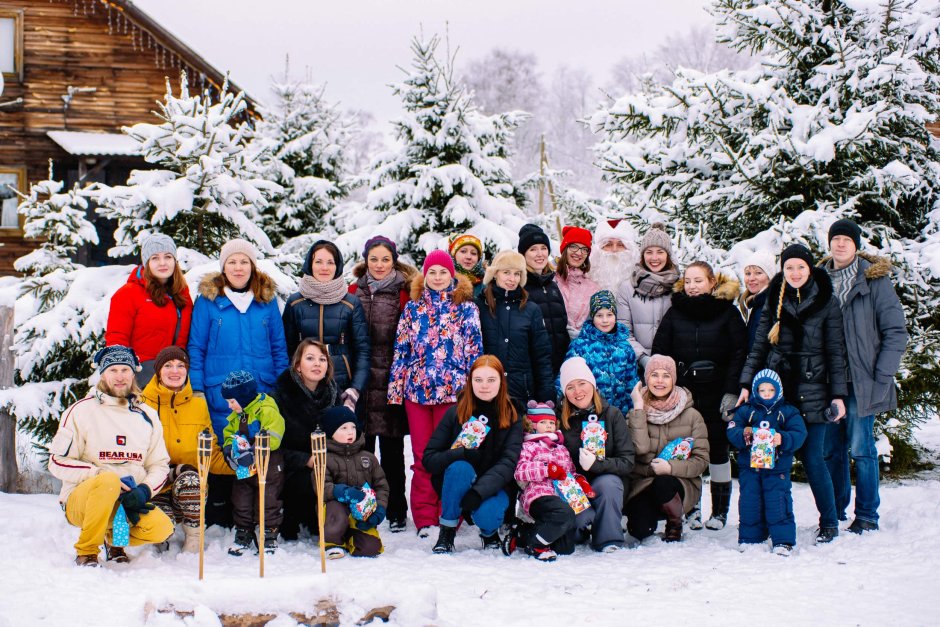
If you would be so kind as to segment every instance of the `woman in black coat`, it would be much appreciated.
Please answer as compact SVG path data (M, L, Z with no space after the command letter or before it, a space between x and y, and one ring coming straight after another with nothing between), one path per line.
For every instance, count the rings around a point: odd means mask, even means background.
M522 447L522 422L508 395L503 366L493 355L483 355L474 362L467 376L469 383L459 394L457 404L448 410L434 431L425 449L422 464L431 475L431 482L441 501L440 534L433 553L453 553L457 526L460 518L478 526L484 549L500 549L499 530L510 502L509 495L514 484L514 472ZM488 429L481 443L461 439L461 446L453 447L470 418L485 416Z
M348 293L348 287L343 277L343 260L338 248L331 242L319 239L309 250L302 270L303 275L299 283L299 291L289 297L282 316L288 354L293 354L302 339L313 338L327 345L334 364L335 381L344 404L354 411L360 394L364 391L369 376L370 348L368 325L358 297Z
M755 340L740 378L741 391L739 402L747 401L753 376L764 367L779 373L784 386L784 399L799 408L807 424L808 435L803 449L803 462L820 517L816 543L828 543L839 533L832 479L824 459L824 446L828 420L837 420L845 415L844 399L848 392L846 377L846 351L841 310L826 269L816 268L811 253L806 247L795 244L784 250L781 257L782 271L773 278L768 289L768 300L761 317Z
M532 398L542 403L554 399L553 381L551 371L551 347L540 309L528 301L528 293L524 288L526 281L525 261L522 255L513 251L505 251L498 254L487 269L483 282L484 290L476 299L480 314L484 353L496 356L504 365L507 375L509 395L523 407Z
M297 539L300 525L305 525L313 534L317 528L315 496L311 480L312 457L310 434L321 428L321 416L326 409L340 403L337 387L333 379L333 363L330 359L325 345L312 339L301 340L293 355L291 366L278 377L272 395L285 421L285 429L280 448L283 452L285 481L282 496L284 511L281 533L285 540Z
M567 354L570 342L570 336L567 330L568 319L563 296L554 279L555 274L550 265L550 240L541 228L533 224L526 224L520 229L519 236L518 252L524 256L527 273L526 283L529 302L536 304L541 311L544 323L551 345L551 377L553 381L557 378L561 365Z
M740 373L747 355L747 334L745 325L734 303L740 288L738 281L720 274L716 276L710 265L700 260L688 265L672 297L672 304L662 320L653 341L652 354L666 355L673 358L677 366L678 385L691 391L695 407L703 417L708 431L710 483L712 506L711 516L705 524L709 529L720 530L725 525L730 504L732 483L728 441L726 435L726 412L734 407L738 397ZM701 529L701 509L695 509L689 516L690 529Z

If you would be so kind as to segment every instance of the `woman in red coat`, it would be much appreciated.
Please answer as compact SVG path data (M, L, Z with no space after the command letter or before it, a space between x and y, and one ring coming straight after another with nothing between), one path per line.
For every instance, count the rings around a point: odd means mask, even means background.
M142 264L132 271L127 282L112 296L105 335L106 345L122 345L131 347L139 357L142 369L136 376L139 386L144 388L153 376L154 358L164 347L174 345L186 348L193 305L188 286L176 260L176 245L170 237L162 234L152 234L145 238L141 246Z

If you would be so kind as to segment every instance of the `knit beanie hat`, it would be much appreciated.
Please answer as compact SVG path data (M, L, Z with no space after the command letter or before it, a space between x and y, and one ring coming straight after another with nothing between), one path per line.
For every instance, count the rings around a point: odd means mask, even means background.
M188 369L190 364L190 360L188 354L185 349L175 345L171 345L161 350L157 355L154 361L154 371L159 381L160 370L169 362L175 360L182 361Z
M811 270L814 266L814 262L811 251L807 247L800 244L792 244L783 250L781 256L780 265L782 269L788 259L800 259L804 261Z
M448 239L448 251L452 257L458 250L464 246L470 245L476 248L481 260L483 257L483 246L481 240L472 234L467 233L451 235Z
M741 264L742 276L747 267L752 266L760 268L766 274L768 278L773 278L777 272L777 268L774 255L770 251L763 249L758 249L748 255Z
M362 427L355 413L344 405L330 407L325 410L321 418L321 425L327 437L331 439L337 430L345 423L351 422L356 424L357 434L362 432Z
M111 345L98 350L93 357L93 362L97 366L99 374L103 373L107 368L117 365L126 365L136 372L141 372L141 367L140 362L132 348L120 345Z
M535 424L542 420L552 420L557 422L556 415L554 409L554 404L551 400L544 403L540 403L534 400L529 400L527 404L526 413L526 421L524 425L527 431L535 431Z
M490 265L486 270L483 280L484 285L488 284L495 278L496 274L499 270L516 270L521 272L521 277L520 286L524 288L527 278L527 273L525 259L523 255L515 251L504 251L497 254Z
M544 230L537 225L533 224L524 224L519 231L519 241L517 249L519 253L524 255L531 247L537 244L542 244L551 249L550 241Z
M221 395L223 399L234 399L243 409L251 403L257 395L257 384L251 372L244 370L231 371L221 385Z
M584 246L590 249L592 246L592 234L586 229L579 227L569 226L565 226L562 230L563 239L562 240L560 250L563 251L571 244L576 243Z
M665 355L656 354L651 356L646 365L644 371L644 385L649 386L649 379L653 371L658 370L666 370L670 375L675 385L677 381L677 371L676 364L673 358Z
M423 275L426 276L430 268L435 265L439 265L447 269L451 276L454 277L456 272L455 270L454 261L450 254L440 249L437 249L430 252L425 259L422 268Z
M761 369L755 376L752 383L751 398L764 405L769 407L776 403L782 396L782 383L778 374L773 369ZM775 394L773 398L769 400L762 399L758 393L758 389L761 383L769 383L773 385L775 390Z
M220 268L224 271L225 263L229 256L238 253L245 254L251 260L252 264L256 264L257 260L257 250L251 243L243 239L237 238L225 243L222 247L220 253Z
M591 319L602 309L607 309L611 311L616 315L617 311L616 296L609 290L601 290L591 296L589 302L589 314Z
M398 262L398 254L396 244L388 238L380 235L377 235L366 241L362 255L364 259L367 259L370 251L376 246L384 246L391 252L393 263Z
M144 238L141 244L141 258L143 263L146 264L152 256L162 253L170 253L175 259L177 252L177 247L174 242L169 236L159 233L155 233L149 235Z
M853 221L846 218L838 220L831 225L828 234L828 241L830 245L833 238L838 235L846 236L853 240L857 251L861 249L861 228Z
M336 269L334 274L333 279L340 277L343 273L344 265L342 256L335 244L327 240L318 240L309 249L302 268L303 275L313 275L312 267L314 254L319 250L323 249L327 250L333 257Z
M645 234L640 243L640 256L647 248L654 247L658 247L666 251L671 259L673 255L672 242L666 230L665 224L658 222L651 225L650 229Z
M590 383L596 388L596 380L592 372L583 357L575 356L564 361L560 369L560 382L562 393L569 383L576 380L584 380Z

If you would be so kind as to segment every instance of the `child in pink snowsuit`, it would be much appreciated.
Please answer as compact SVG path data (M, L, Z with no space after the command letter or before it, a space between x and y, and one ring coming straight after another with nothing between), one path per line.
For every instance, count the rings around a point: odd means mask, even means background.
M575 474L575 468L561 433L556 430L556 420L553 402L541 403L529 401L524 424L526 433L514 476L523 488L519 501L522 510L534 520L534 524L518 531L515 538L520 546L524 545L526 553L542 561L554 561L557 554L569 554L573 551L575 542L576 516L571 506L559 496L555 489L554 480L565 480L568 473ZM577 482L588 497L595 496L584 476L575 475Z

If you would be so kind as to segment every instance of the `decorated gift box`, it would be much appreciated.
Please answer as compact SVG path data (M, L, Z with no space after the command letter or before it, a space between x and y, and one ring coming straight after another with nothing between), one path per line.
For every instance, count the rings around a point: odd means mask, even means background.
M569 472L564 480L553 480L553 482L556 492L572 509L577 514L589 508L590 502L580 485L577 482L573 474Z
M777 432L773 429L769 428L769 423L765 421L760 423L759 428L754 430L751 446L750 464L751 468L760 469L770 469L774 468L775 456L775 451L774 438Z
M463 424L461 432L455 440L451 448L454 449L461 447L468 449L475 449L480 447L491 428L488 424L488 418L482 415L480 416L471 416L469 420Z
M377 502L375 492L366 481L361 489L365 496L360 502L350 504L351 513L354 519L361 521L368 519L377 508Z
M657 457L666 461L677 460L686 460L690 457L693 446L693 437L677 438L667 443Z
M596 415L591 414L586 421L582 422L581 436L582 448L594 453L599 460L605 459L607 434L602 422L601 423Z

